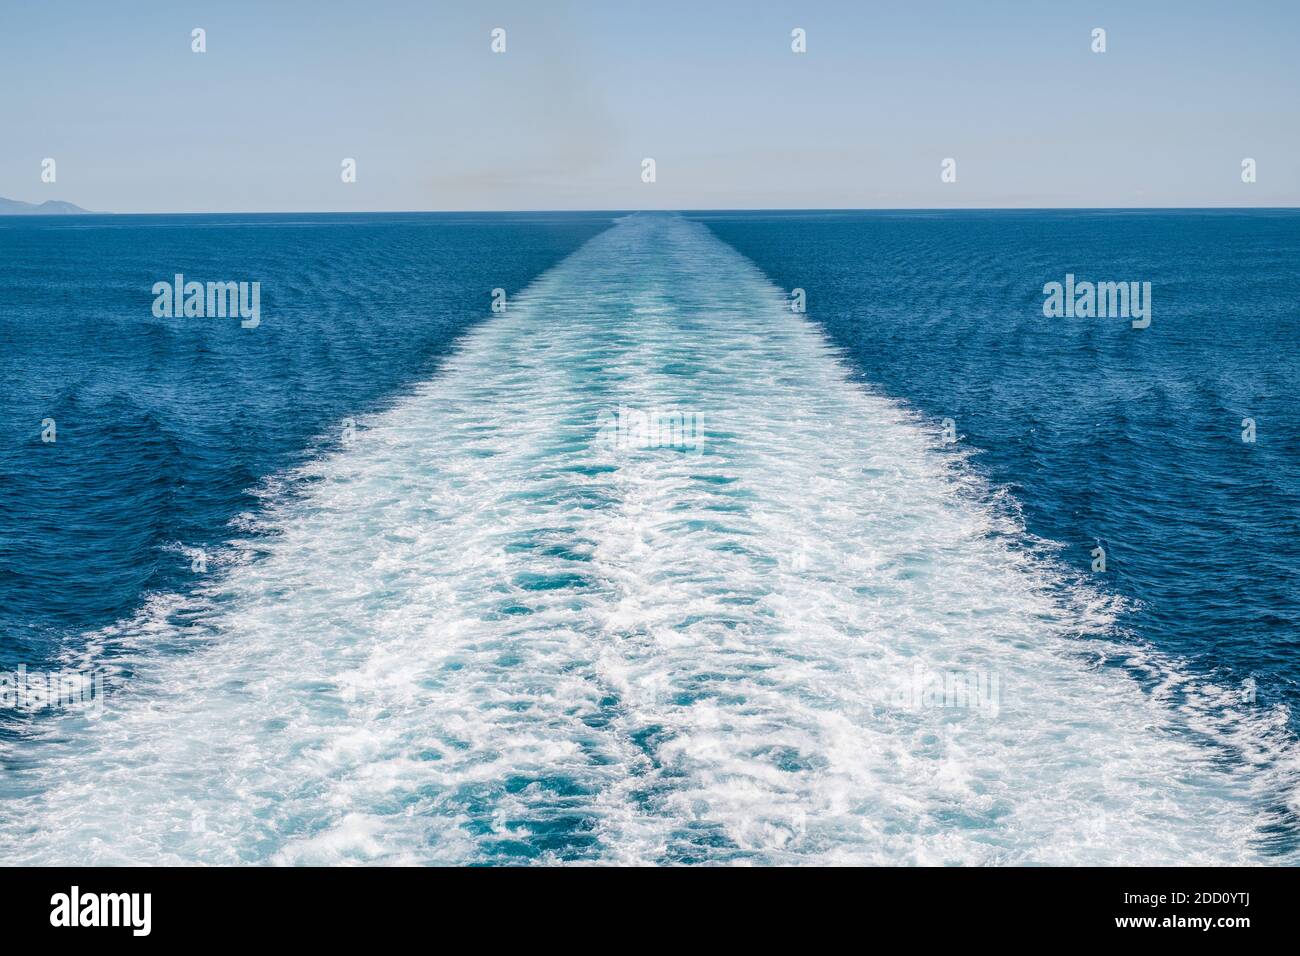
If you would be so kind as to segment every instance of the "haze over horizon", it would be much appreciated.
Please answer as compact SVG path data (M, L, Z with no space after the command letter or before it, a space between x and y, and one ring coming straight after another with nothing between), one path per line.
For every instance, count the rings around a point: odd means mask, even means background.
M36 204L53 198L104 212L488 211L678 209L1285 207L1300 205L1300 125L1294 122L1300 84L1290 40L1300 26L1300 9L1280 2L1125 5L1098 2L1086 14L1007 1L974 8L950 2L922 11L903 5L868 10L851 4L725 3L705 9L676 1L630 10L567 2L541 12L521 2L437 10L406 0L367 6L364 18L304 3L140 4L130 18L85 1L10 10L0 45L10 97L5 151L0 156L0 195ZM807 53L791 52L791 29L806 30ZM956 159L957 182L940 182L941 162ZM506 30L506 51L491 52L491 30ZM1242 183L1241 163L1256 160L1258 181ZM194 28L206 30L206 53L191 52ZM341 163L356 160L356 183L341 182ZM45 158L58 162L55 183L40 179ZM1106 52L1091 51L1093 29L1106 30ZM656 161L656 182L642 182L642 160Z

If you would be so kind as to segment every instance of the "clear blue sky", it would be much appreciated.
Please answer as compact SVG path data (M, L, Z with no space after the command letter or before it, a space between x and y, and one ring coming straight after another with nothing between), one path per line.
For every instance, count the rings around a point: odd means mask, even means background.
M1300 2L1099 2L840 2L536 0L509 3L414 0L11 2L0 16L0 195L30 201L57 198L105 211L1300 205ZM1258 160L1258 183L1241 183L1241 158ZM40 183L42 158L56 158L58 183ZM789 51L793 27L807 29L807 54ZM358 161L358 183L339 181L344 156ZM489 31L507 29L507 53L491 53ZM957 158L957 183L940 183L940 162ZM191 53L192 28L206 28L208 53ZM1107 53L1090 52L1092 28L1107 29ZM658 182L641 183L642 158L656 159Z

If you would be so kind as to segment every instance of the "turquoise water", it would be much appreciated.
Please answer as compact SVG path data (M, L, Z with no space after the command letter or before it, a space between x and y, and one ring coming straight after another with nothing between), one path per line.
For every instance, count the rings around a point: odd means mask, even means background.
M704 225L677 215L623 217L511 297L507 310L464 331L431 373L356 420L355 436L284 469L226 532L226 562L196 586L155 594L137 613L65 642L61 660L110 662L117 677L103 715L70 714L33 721L7 740L0 854L9 862L501 863L506 862L1218 863L1278 859L1292 799L1287 708L1243 703L1237 686L1187 667L1185 659L1126 628L1126 596L1105 581L1081 576L1027 526L1004 487L941 439L931 418L862 378L860 362L812 319L791 312L785 290Z

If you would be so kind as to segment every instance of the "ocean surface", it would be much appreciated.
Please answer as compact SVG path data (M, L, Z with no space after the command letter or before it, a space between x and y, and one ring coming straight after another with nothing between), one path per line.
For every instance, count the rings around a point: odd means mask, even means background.
M938 864L1294 862L1300 806L1295 741L1300 703L1300 323L1300 215L1288 210L103 217L0 220L0 665L106 674L103 706L0 713L0 861L7 863L879 863ZM153 316L151 286L178 273L196 281L261 281L261 322ZM1150 281L1153 320L1043 317L1043 286L1070 273L1085 281Z

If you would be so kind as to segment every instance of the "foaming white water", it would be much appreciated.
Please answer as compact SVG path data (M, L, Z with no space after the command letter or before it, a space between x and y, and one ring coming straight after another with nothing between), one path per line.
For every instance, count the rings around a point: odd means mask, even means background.
M309 490L270 509L275 536L255 541L261 556L234 569L209 593L189 651L138 654L128 682L97 721L53 723L10 773L0 821L0 857L7 862L605 862L1172 863L1250 861L1255 855L1257 780L1199 743L1186 718L1117 669L1084 663L1079 632L1104 633L1106 612L1082 609L963 486L966 480L906 411L850 382L832 350L745 258L680 217L636 216L599 235L472 334L440 375L398 406L363 423L354 445L313 465ZM620 409L694 412L705 421L704 448L627 447L597 427Z

